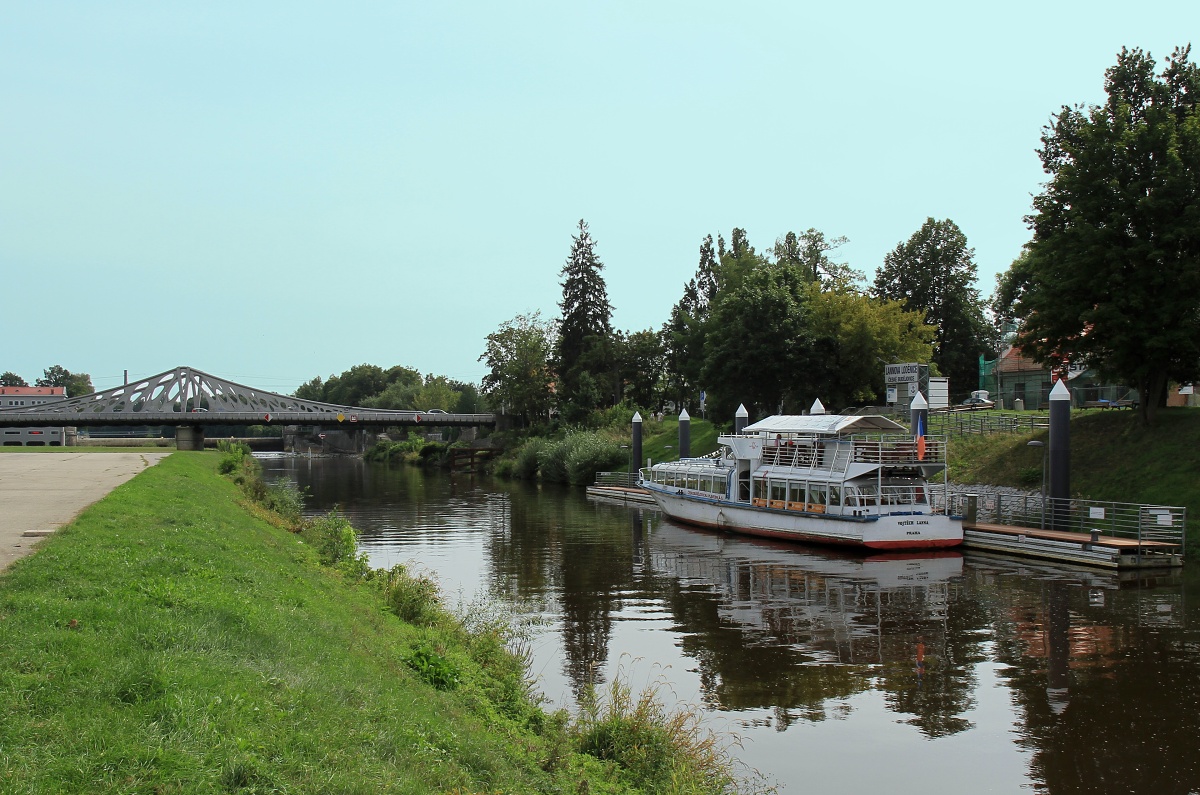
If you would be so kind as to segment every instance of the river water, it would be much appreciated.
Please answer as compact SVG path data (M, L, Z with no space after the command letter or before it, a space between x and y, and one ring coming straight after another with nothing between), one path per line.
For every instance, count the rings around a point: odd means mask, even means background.
M309 491L308 509L317 514L338 506L361 532L361 545L377 568L403 563L436 576L451 606L489 600L535 619L531 670L552 706L570 707L584 684L624 677L636 687L666 684L659 695L701 708L713 729L741 739L735 756L786 792L941 793L1200 793L1200 577L1192 570L1121 579L1109 573L972 554L860 556L720 535L673 524L656 512L590 502L580 490L435 474L348 459L279 457L263 460L268 479L287 477Z

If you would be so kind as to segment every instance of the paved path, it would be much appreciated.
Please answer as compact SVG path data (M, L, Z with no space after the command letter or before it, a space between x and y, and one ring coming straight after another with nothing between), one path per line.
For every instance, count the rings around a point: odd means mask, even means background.
M106 453L0 453L0 572L18 558L32 553L38 538L48 535L71 521L84 509L149 466L155 464L173 451L156 452Z

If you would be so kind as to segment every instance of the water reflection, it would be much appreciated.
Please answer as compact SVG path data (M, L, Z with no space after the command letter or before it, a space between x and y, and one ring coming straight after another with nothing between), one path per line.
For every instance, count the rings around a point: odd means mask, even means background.
M314 512L340 505L363 532L363 545L377 566L414 559L437 573L449 595L484 593L542 613L549 627L535 646L535 668L548 695L563 704L589 682L609 679L621 658L638 657L664 665L678 693L741 727L747 741L741 757L778 780L785 791L832 788L897 792L1007 792L1022 788L1053 792L1200 792L1194 749L1200 713L1200 643L1188 594L1197 590L1194 574L1132 578L973 555L859 557L702 532L665 522L657 513L589 503L578 491L441 477L347 461L275 459L267 467L308 487Z

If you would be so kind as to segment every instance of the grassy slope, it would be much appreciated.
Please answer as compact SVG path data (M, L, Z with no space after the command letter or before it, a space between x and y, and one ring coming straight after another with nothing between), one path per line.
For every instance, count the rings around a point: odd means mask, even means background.
M579 769L546 773L541 767L556 754L541 738L499 716L466 687L447 694L418 681L401 659L432 631L410 626L383 611L372 589L345 585L336 574L318 568L311 552L296 538L246 514L231 484L214 476L214 454L177 454L125 484L0 577L0 792L310 792L317 793L557 791L576 781ZM592 792L609 790L602 778L592 780Z
M1075 495L1092 499L1152 504L1183 505L1189 509L1189 544L1200 529L1200 431L1200 410L1193 408L1160 409L1154 428L1143 429L1132 412L1095 410L1074 414L1071 425L1071 491ZM954 438L951 443L951 480L962 483L984 483L1036 490L1040 487L1042 452L1025 444L1033 437L1048 442L1046 431L1033 436L1004 434L985 437Z
M643 458L651 458L654 462L678 460L678 418L665 418L661 423L650 420L645 422L643 430ZM690 452L692 456L699 456L716 450L718 432L713 423L693 417L690 422Z

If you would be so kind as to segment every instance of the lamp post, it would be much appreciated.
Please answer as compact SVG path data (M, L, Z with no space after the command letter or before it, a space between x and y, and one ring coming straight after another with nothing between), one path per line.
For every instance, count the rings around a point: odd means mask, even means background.
M1046 477L1046 451L1045 442L1038 440L1032 440L1027 442L1027 446L1042 450L1041 481L1040 501L1041 505L1041 518L1040 525L1041 529L1045 529Z

